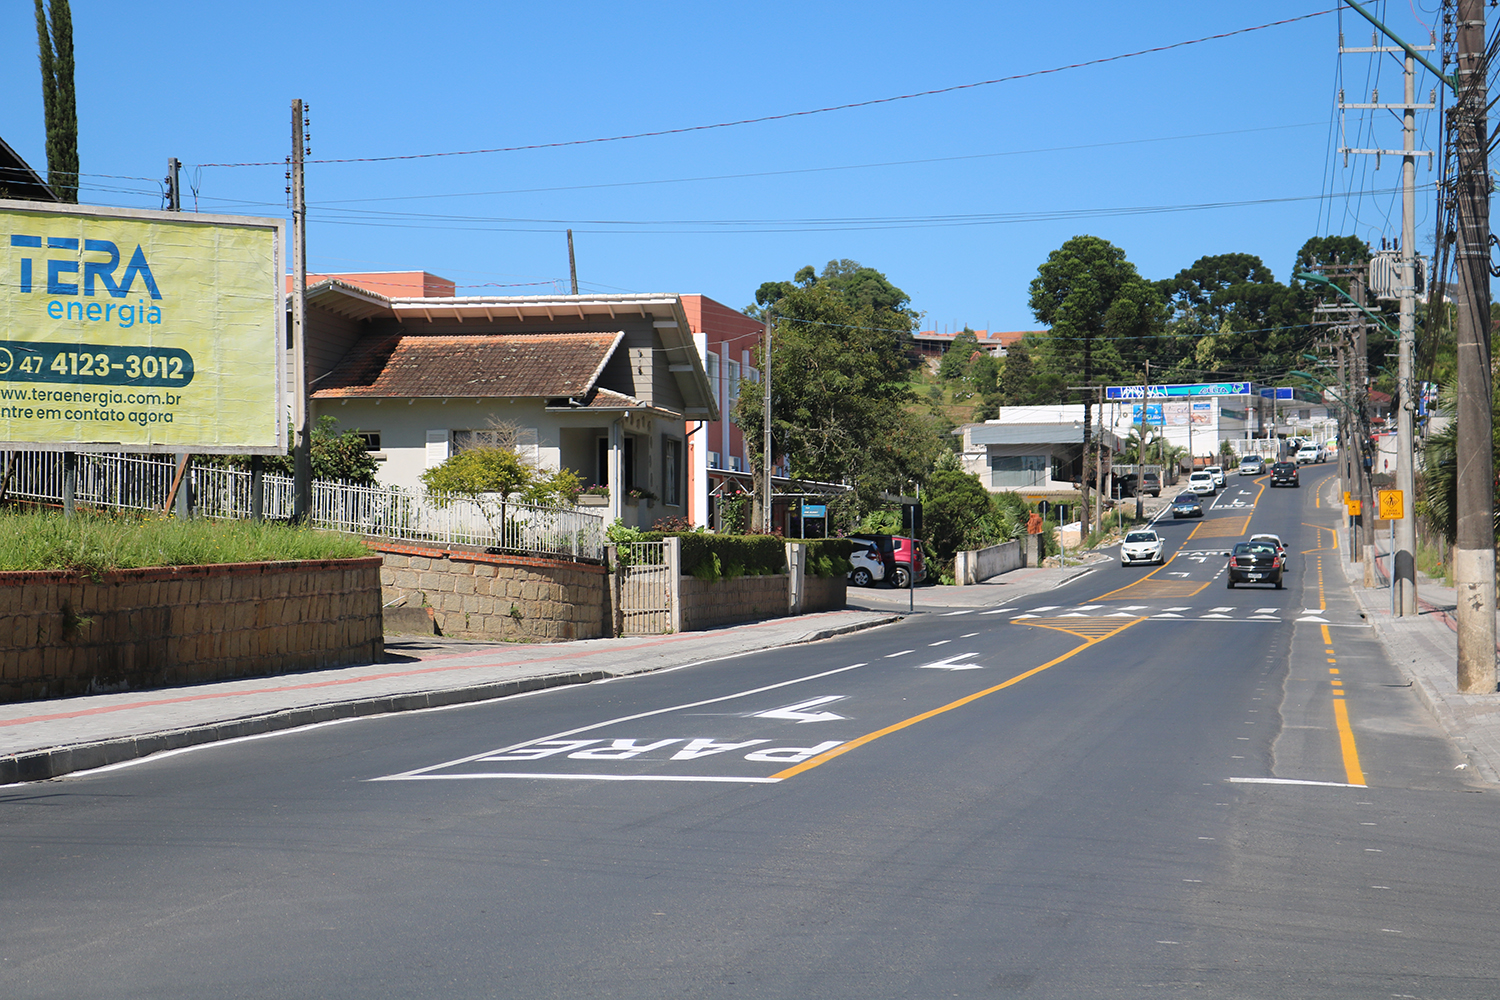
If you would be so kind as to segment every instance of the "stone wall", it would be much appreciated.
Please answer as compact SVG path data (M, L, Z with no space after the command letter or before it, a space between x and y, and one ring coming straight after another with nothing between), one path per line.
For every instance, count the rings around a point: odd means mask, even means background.
M441 635L511 641L563 641L612 635L608 576L603 566L546 558L486 553L475 550L367 540L367 544L382 556L381 582L383 603L402 602L406 608L427 608L433 625Z
M377 662L383 658L378 558L128 569L104 572L97 580L74 572L0 572L0 700L11 701L137 689Z
M708 582L692 576L680 576L679 593L682 631L692 631L741 622L787 616L789 612L789 575L745 576Z

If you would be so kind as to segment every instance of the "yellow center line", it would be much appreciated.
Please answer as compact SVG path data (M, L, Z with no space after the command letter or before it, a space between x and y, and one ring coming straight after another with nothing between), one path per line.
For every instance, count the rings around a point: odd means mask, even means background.
M1349 722L1346 702L1336 698L1332 703L1341 746L1347 781L1351 785L1366 786L1366 781L1360 765L1353 733Z
M1014 676L999 684L857 738L799 764L772 775L773 779L784 780L817 767L843 754L881 738L1003 690L1040 673L1146 619L1136 618L1124 623L1118 628L1105 635L1089 639L1074 649L1041 665Z

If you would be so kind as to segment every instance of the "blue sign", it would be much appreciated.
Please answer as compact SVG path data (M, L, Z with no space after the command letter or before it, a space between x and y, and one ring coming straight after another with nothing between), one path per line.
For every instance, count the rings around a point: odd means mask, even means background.
M1293 387L1269 387L1261 389L1259 395L1263 398L1267 398L1279 400L1291 400L1295 399Z
M1149 398L1206 396L1249 395L1254 391L1251 382L1223 382L1214 383L1150 385L1148 390L1143 385L1115 386L1106 387L1106 400L1139 400L1145 395Z
M827 515L827 506L824 504L802 504L802 517L807 518L825 518Z
M1163 405L1159 403L1146 403L1146 423L1159 425L1164 423ZM1142 404L1137 403L1132 405L1132 423L1141 422L1141 414Z

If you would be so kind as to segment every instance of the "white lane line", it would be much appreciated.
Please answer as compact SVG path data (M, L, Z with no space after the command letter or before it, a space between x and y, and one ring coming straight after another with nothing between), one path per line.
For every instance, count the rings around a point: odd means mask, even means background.
M1013 607L997 608L979 613L982 615L991 615L1015 611L1017 608Z
M930 643L929 642L929 647L934 647L950 643L953 640L942 640Z
M974 609L967 609L945 613L941 616L946 617L953 616L966 615L974 613Z
M893 654L888 654L883 658L893 658L915 652L911 649L907 649L892 653Z
M961 636L958 638L968 638L977 636L981 634L977 632L975 633L969 633Z
M632 781L695 782L718 783L778 783L784 779L769 777L695 776L648 774L601 774L526 772L489 772L485 773L441 774L423 774L407 773L373 780L438 780L509 779L567 780Z

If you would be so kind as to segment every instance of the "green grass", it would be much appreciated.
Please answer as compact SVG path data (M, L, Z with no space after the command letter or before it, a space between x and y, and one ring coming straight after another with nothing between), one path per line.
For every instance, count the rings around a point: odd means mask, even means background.
M4 513L0 513L0 570L75 570L95 575L111 569L248 562L351 558L371 555L370 550L354 537L273 523L242 521L179 520L157 516L108 516L80 514L69 520L56 513Z

